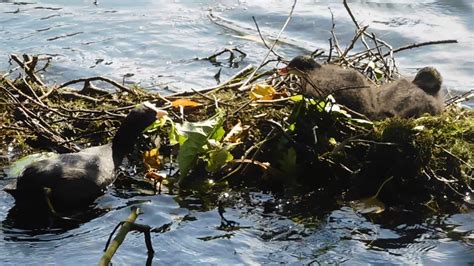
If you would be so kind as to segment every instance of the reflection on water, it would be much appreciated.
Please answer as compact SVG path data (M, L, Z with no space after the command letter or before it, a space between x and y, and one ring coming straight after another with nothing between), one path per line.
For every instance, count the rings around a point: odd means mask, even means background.
M273 264L277 263L320 264L338 263L355 264L381 263L402 264L427 264L442 263L465 264L474 262L474 214L469 213L423 219L408 210L395 212L390 210L379 216L363 216L346 207L341 207L305 225L296 222L292 213L305 211L269 194L254 192L238 197L227 205L225 217L241 224L236 230L225 231L220 228L221 220L213 201L194 195L152 195L141 188L116 186L99 199L95 207L66 219L16 210L12 197L0 190L0 261L4 264L45 264L90 265L98 262L109 234L116 224L127 217L131 206L138 206L145 212L136 221L154 227L152 238L156 253L153 262L158 264ZM215 84L214 75L222 67L222 80L240 70L224 65L214 65L206 61L195 61L195 57L205 57L225 47L236 47L248 54L239 65L257 64L267 51L261 44L238 37L238 33L211 23L207 16L208 9L247 28L254 28L251 16L255 16L264 34L276 34L286 18L291 1L266 0L262 1L154 1L148 0L122 1L102 0L95 6L92 1L0 1L0 72L9 69L8 53L29 53L51 56L53 61L47 73L50 82L60 82L79 77L101 75L121 80L126 74L128 82L138 82L162 91L206 87ZM467 90L472 88L473 58L472 52L473 38L472 4L467 1L405 1L350 1L355 14L361 23L367 23L381 37L397 47L408 43L444 39L457 39L460 44L435 46L400 53L398 59L404 73L412 74L421 66L432 65L438 68L445 77L447 87ZM331 22L330 6L337 20L336 28L341 44L353 37L354 27L341 4L327 1L299 1L291 23L284 35L314 49L327 47ZM142 235L131 233L112 261L118 265L143 265L146 260L146 250ZM278 48L280 53L288 57L301 53L301 49L283 45ZM0 188L7 182L0 179ZM315 209L319 206L303 206Z

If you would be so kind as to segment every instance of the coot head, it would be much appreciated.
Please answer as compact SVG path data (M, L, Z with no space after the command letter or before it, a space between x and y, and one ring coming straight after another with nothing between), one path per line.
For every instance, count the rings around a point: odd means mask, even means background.
M311 57L309 56L297 56L290 61L287 66L278 70L279 75L285 75L292 74L301 75L302 73L306 73L322 66Z
M427 93L434 96L438 93L441 88L442 82L442 77L438 70L432 67L425 67L421 69L420 69L416 75L413 81L413 83L423 90Z
M157 119L162 117L168 113L163 110L158 109L152 104L145 102L132 109L120 126L116 134L113 139L112 144L112 148L114 155L114 161L116 165L121 163L125 155L129 153L133 148L135 141L143 131Z

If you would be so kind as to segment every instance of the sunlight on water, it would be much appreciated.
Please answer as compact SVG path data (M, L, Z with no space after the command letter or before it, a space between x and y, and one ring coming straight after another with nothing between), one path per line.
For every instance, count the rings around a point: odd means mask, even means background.
M191 196L182 198L167 194L151 196L140 190L112 188L109 193L98 200L95 208L70 221L54 222L45 219L43 230L28 228L37 217L20 223L11 196L0 190L0 265L42 264L89 265L98 263L108 236L116 224L127 217L131 206L139 206L145 212L136 221L155 228L152 238L155 252L154 264L214 265L255 264L333 264L366 265L370 263L386 264L467 264L473 262L474 216L472 212L419 220L409 211L393 214L388 210L380 216L365 216L346 206L326 214L318 224L307 226L297 223L282 212L289 205L261 192L250 192L247 201L241 200L226 208L226 218L238 222L241 228L228 231L219 228L221 221L216 209L207 209L202 201ZM228 0L216 1L161 1L145 0L127 1L99 0L97 6L91 1L26 0L18 1L0 0L0 73L9 70L8 54L28 53L49 56L53 59L45 77L51 83L59 83L76 78L100 75L131 83L139 83L150 89L166 93L216 85L213 75L222 68L222 80L234 74L248 64L258 64L267 51L264 46L245 35L254 34L253 15L265 35L276 35L287 17L292 1L267 0L263 1ZM366 24L382 38L397 47L412 43L454 38L460 43L426 47L401 52L396 58L404 74L412 76L421 66L434 65L443 74L446 88L467 91L472 89L474 68L472 2L459 0L404 1L372 0L348 1L359 23ZM327 49L331 19L330 7L336 19L336 30L341 43L349 41L354 35L354 26L341 3L328 0L298 1L292 21L283 35L297 42L302 48L286 45L278 46L278 51L287 58L319 48ZM146 250L142 234L131 233L112 261L117 265L145 265ZM194 58L208 56L226 47L237 47L249 55L235 68L214 65ZM249 31L244 34L224 28L211 22L208 17L209 9ZM384 215L398 217L391 221L383 220ZM0 178L0 188L9 182Z

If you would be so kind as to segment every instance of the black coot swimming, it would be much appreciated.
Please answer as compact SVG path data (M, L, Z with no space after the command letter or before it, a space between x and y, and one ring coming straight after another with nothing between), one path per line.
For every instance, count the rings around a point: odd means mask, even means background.
M132 109L117 131L111 143L100 146L91 147L75 153L58 154L52 158L40 160L27 165L16 181L5 186L4 190L11 194L16 200L17 204L33 205L39 202L46 202L45 189L49 190L48 197L56 210L67 210L90 205L96 198L104 193L104 189L115 181L115 171L120 165L126 155L132 151L133 147L143 130L150 125L158 118L166 115L166 111L160 110L150 103L145 102Z

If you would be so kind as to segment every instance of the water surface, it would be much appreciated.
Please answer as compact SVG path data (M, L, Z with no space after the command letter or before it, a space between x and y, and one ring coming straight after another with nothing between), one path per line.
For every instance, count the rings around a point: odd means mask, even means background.
M220 219L217 209L195 196L149 195L138 189L113 187L105 197L98 199L96 207L80 217L79 222L67 222L40 230L25 229L23 225L11 219L15 214L13 198L0 190L0 265L40 264L89 265L98 263L108 236L116 224L128 216L131 206L139 206L145 213L136 221L158 229L151 235L155 253L153 264L209 265L260 264L345 264L349 265L388 264L466 265L474 262L474 216L472 212L439 216L434 214L422 219L408 210L401 212L388 211L377 217L364 216L347 207L342 207L323 216L319 223L312 225L295 223L286 213L287 203L267 193L252 191L226 208L225 217L240 223L241 229L226 231L219 229ZM165 93L215 85L214 74L222 67L223 78L231 76L247 64L258 64L266 53L266 48L258 43L242 38L242 34L212 23L208 18L209 10L244 27L253 28L252 16L256 17L264 34L276 35L285 20L292 2L275 0L257 1L201 1L103 0L94 5L93 1L26 1L0 1L0 72L9 70L8 55L25 53L51 56L52 62L44 77L50 83L59 83L76 78L100 75L120 80L127 74L127 82L139 83L150 89ZM360 23L368 25L380 37L396 47L411 43L445 39L458 39L458 44L432 46L400 52L396 57L402 72L409 76L419 68L428 65L436 66L444 76L446 88L466 91L473 88L473 34L472 3L468 1L351 1L351 6ZM290 24L283 35L299 42L303 48L281 45L277 51L288 58L319 48L327 49L331 20L330 7L336 19L336 30L341 44L351 40L355 27L341 4L334 1L299 1ZM146 261L146 249L142 235L132 232L112 260L117 265L143 265ZM249 54L237 67L217 66L194 58L208 56L226 47L236 47ZM0 179L0 188L9 181Z

